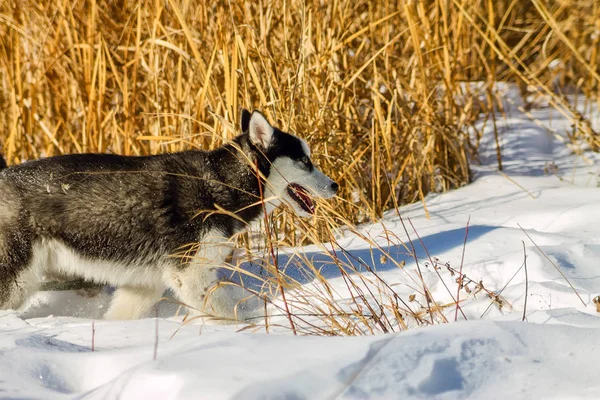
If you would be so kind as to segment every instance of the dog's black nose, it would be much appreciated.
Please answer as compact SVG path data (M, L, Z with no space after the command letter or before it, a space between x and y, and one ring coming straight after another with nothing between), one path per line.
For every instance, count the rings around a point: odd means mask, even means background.
M331 185L331 189L335 192L337 192L339 188L339 186L336 182L332 182Z

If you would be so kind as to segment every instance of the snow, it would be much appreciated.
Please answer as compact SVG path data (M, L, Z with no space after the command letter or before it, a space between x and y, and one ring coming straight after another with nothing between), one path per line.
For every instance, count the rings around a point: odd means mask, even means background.
M473 160L474 183L450 192L426 197L425 203L408 205L387 214L382 221L339 233L334 249L342 262L366 272L366 264L384 278L416 313L427 304L417 272L418 267L434 301L448 306L434 316L436 324L430 325L406 318L410 329L395 333L349 337L295 336L286 328L287 318L274 316L270 335L259 329L238 332L244 326L218 325L198 321L182 324L175 304L161 304L159 317L133 321L105 321L101 319L110 299L110 290L88 299L75 292L40 292L20 311L0 311L0 398L45 398L246 399L350 399L430 398L451 399L476 398L597 398L600 388L596 368L600 355L600 314L592 300L600 294L600 172L597 154L565 144L561 137L572 129L569 121L556 111L541 105L526 115L518 110L516 89L504 85L502 95L508 99L506 116L499 117L497 124L501 137L504 174L498 173L492 124L480 121L483 132L479 161ZM296 265L304 256L320 269L341 305L352 299L338 267L331 264L332 244L280 250L280 264L309 291L320 284ZM460 292L462 314L455 310L456 280L445 267L446 263L471 279L470 293ZM501 308L476 286L479 282L504 301ZM586 111L598 129L599 111ZM415 264L406 231L413 243L420 265ZM438 265L437 271L431 264L427 251Z
M119 398L282 398L351 398L464 398L468 396L475 398L541 398L596 397L600 388L595 367L600 351L598 336L599 322L588 321L597 328L582 328L566 325L544 325L480 320L422 328L400 334L359 337L317 337L239 333L211 328L199 335L197 329L183 329L172 341L167 339L177 327L176 323L160 320L159 335L166 339L159 344L157 361L153 361L154 321L148 320L123 323L96 322L98 346L93 354L90 348L90 324L87 320L61 319L50 325L38 320L28 326L15 316L7 315L2 319L15 328L3 334L0 372L3 398L70 398L72 393L85 393L83 398L96 399ZM561 314L545 313L544 318L560 318L574 314L568 311Z

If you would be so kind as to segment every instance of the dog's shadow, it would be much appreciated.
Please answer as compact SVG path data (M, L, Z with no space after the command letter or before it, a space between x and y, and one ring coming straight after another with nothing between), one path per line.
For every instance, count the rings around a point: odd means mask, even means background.
M365 246L348 250L327 246L329 252L284 253L280 252L276 254L279 271L289 280L302 285L309 284L317 278L329 280L340 277L343 273L347 274L366 273L372 271L379 273L396 269L403 265L410 266L414 261L412 250L410 243L400 244L389 244L384 246L374 247L365 243ZM428 254L433 257L463 246L465 237L465 228L450 230L429 235L422 238L423 244L418 239L413 238L416 256L421 260L428 260ZM241 285L254 292L260 292L273 281L260 261L255 262L245 262L240 265L241 272L221 271L222 277ZM472 240L498 228L495 226L481 225L469 226L468 239ZM272 260L266 261L272 264Z
M409 244L391 244L377 248L364 243L363 247L348 249L332 248L327 244L328 252L316 252L276 253L279 270L288 280L303 285L309 284L317 278L330 280L339 277L344 273L348 274L365 273L371 271L379 273L396 269L400 265L405 264L410 267L414 260ZM53 291L39 292L30 299L20 314L21 318L44 318L50 316L65 316L100 319L108 308L114 288L106 287L95 291L85 290ZM246 288L252 293L272 294L275 280L259 262L243 262L239 267L241 271L233 272L228 269L221 269L220 277ZM419 259L427 259L427 252L432 256L436 256L463 245L465 236L465 228L436 233L422 238L423 244L413 238L416 254ZM170 292L166 292L167 301L161 301L158 308L160 317L168 318L185 313L175 299L169 300ZM468 239L472 240L497 228L496 226L476 225L469 228ZM262 307L263 302L246 302L244 307ZM251 314L253 310L244 310Z

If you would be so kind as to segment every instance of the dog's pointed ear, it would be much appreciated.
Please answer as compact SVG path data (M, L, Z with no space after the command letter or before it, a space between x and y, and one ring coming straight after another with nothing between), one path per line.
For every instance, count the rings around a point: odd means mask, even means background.
M263 150L269 149L273 141L274 129L263 115L258 111L253 111L249 118L248 125L248 129L250 140L253 144ZM242 124L244 124L243 119L245 115L242 115Z
M247 132L249 128L249 124L251 116L250 112L246 109L242 109L241 113L240 126L242 134Z

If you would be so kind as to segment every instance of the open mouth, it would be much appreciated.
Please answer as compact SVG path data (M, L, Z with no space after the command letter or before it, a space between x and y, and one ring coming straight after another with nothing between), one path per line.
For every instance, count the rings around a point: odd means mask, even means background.
M292 199L297 202L301 209L305 211L310 214L314 214L315 208L314 204L310 198L306 189L300 185L295 183L290 183L287 187L287 192Z

